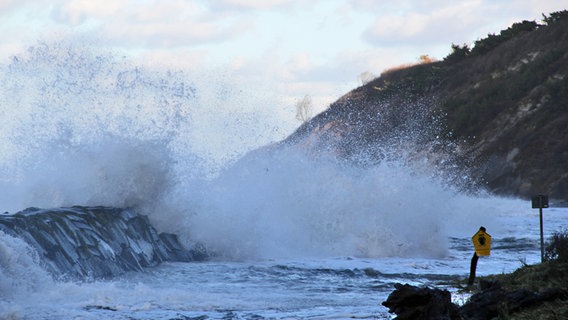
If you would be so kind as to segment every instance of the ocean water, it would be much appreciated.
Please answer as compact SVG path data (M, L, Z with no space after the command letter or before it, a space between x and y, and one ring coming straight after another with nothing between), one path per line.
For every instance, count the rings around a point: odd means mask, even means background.
M8 254L14 270L3 270L3 276L11 276L11 280L1 282L2 298L0 305L0 318L5 319L349 319L353 318L374 319L388 319L392 317L381 304L392 290L394 283L406 283L446 288L454 293L454 302L463 303L468 297L455 292L467 281L473 246L470 238L477 230L473 225L470 233L446 239L449 246L447 255L440 257L391 256L376 258L348 256L260 259L248 259L239 261L223 259L194 263L170 263L142 272L129 273L117 278L103 281L70 282L54 281L30 259L25 258L21 249ZM527 202L502 199L492 199L498 204L497 225L486 228L493 238L491 256L479 258L477 276L510 272L525 264L533 264L540 261L538 210L530 209ZM545 209L545 236L567 226L568 208ZM23 249L24 245L13 239L13 243L2 243L2 257L6 260L6 247Z
M176 233L187 246L200 241L214 256L209 262L169 264L107 280L56 281L41 268L39 258L23 241L0 233L0 319L331 319L358 318L383 319L391 317L381 305L397 282L436 286L454 290L467 279L473 248L471 237L483 225L493 237L492 254L478 262L478 275L508 272L540 260L538 210L531 209L529 201L491 197L480 193L464 193L426 163L415 165L400 157L370 167L350 166L325 150L307 150L304 145L277 147L276 143L295 130L294 109L283 105L265 86L243 85L236 77L218 72L193 73L189 71L134 65L127 59L72 40L38 44L0 64L0 211L14 212L29 207L53 207L79 205L130 206L147 215L158 230ZM545 236L566 227L568 209L545 209ZM456 303L466 298L456 294Z

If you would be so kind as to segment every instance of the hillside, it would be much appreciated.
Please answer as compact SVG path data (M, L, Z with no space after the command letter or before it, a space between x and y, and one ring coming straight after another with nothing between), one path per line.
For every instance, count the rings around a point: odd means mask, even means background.
M314 148L329 150L340 156L363 165L402 156L413 168L428 161L435 174L449 176L456 183L469 190L481 188L496 194L526 198L539 193L547 194L558 203L568 202L568 68L568 11L561 11L544 18L543 24L527 21L514 24L509 28L480 40L471 48L452 45L453 52L443 60L385 72L378 78L350 92L329 106L327 110L307 122L285 141L292 144L302 143Z

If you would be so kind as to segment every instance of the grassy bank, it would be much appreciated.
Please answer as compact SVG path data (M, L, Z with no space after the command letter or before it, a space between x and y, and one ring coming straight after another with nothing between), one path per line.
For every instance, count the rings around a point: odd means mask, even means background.
M509 274L493 275L479 278L481 280L498 281L502 284L503 288L509 291L524 289L531 291L538 292L553 288L568 288L568 262L553 261L544 262L536 265L526 265ZM508 313L506 306L503 306L502 311L498 319L540 320L557 319L568 319L568 296L553 302L547 302L540 305L525 309L515 313Z
M547 243L546 247L545 262L534 265L526 265L509 274L493 275L479 278L480 280L493 281L499 281L506 291L511 291L523 289L535 292L542 292L546 290L555 288L568 289L568 231L554 233L552 238ZM564 295L563 297L551 302L546 302L536 306L524 309L514 313L508 312L507 306L503 306L498 319L540 320L557 319L568 319L568 295Z

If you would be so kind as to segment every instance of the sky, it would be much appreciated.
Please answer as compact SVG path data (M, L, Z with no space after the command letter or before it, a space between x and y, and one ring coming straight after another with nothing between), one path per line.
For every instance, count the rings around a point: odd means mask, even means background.
M284 105L292 105L307 95L311 97L316 112L324 110L329 104L361 83L361 75L365 73L377 76L389 68L418 62L420 56L427 55L431 58L442 59L450 52L452 44L470 44L490 33L498 33L512 24L524 20L541 21L543 14L568 9L568 0L435 0L431 1L413 0L382 1L376 0L104 0L0 0L0 63L7 63L11 57L40 41L62 37L82 37L96 39L98 47L113 52L119 52L144 65L166 66L189 71L222 70L251 86L269 83L271 89Z

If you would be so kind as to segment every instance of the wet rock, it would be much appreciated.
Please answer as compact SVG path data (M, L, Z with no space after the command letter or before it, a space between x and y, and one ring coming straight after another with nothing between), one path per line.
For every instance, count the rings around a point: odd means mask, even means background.
M451 301L451 296L449 291L425 287L418 287L406 284L395 284L395 290L389 296L386 301L382 303L385 307L389 308L389 312L397 315L396 319L401 320L423 320L432 319L443 320L458 319L457 308Z
M499 314L501 306L500 302L504 300L506 294L499 282L480 281L480 288L482 291L471 296L467 303L460 308L460 313L467 319L491 319Z
M116 276L127 271L140 271L144 268L154 266L167 261L193 261L207 259L205 249L197 247L193 250L186 249L179 242L176 235L163 233L159 234L152 226L147 217L132 210L106 207L77 207L50 209L29 208L14 214L0 216L0 230L6 233L24 240L37 251L45 268L57 277L66 277L81 278L86 277L99 278Z
M482 320L493 319L503 315L511 315L524 309L559 299L568 300L568 290L561 288L549 289L542 292L534 292L523 289L511 291L506 291L498 281L480 281L480 292L472 295L467 303L460 307L452 303L450 293L446 290L435 289L426 287L418 287L409 285L395 284L395 289L382 304L389 308L389 312L397 315L396 319L401 320L412 319L425 320L429 319L436 320L458 319L471 320Z

